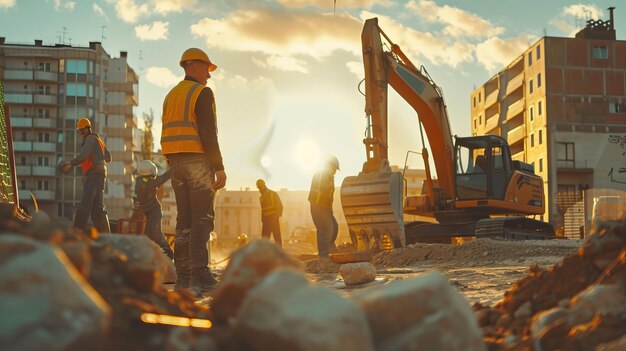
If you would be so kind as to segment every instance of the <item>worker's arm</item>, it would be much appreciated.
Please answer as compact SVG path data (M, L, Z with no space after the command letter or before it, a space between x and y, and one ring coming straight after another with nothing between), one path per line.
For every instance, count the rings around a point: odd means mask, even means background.
M104 159L105 163L109 163L113 160L112 159L111 155L107 147L105 145L104 152Z
M201 92L198 98L194 111L196 113L199 137L209 161L211 167L215 173L215 180L212 187L215 191L225 186L227 177L225 173L218 141L217 136L217 124L216 119L215 100L211 88L205 87Z
M91 153L94 146L97 142L95 138L95 136L89 135L88 135L83 144L80 152L75 158L71 160L71 164L74 166L80 165Z
M157 178L152 179L146 183L147 186L156 188L162 185L170 179L170 175L169 170L167 171L161 175L156 177Z

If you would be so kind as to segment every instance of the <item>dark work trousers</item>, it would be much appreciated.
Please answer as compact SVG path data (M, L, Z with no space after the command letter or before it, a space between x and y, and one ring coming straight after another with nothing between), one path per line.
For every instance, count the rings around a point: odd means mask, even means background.
M110 228L107 215L107 213L104 208L103 199L104 186L106 177L104 173L91 170L84 176L83 191L82 198L76 213L74 220L74 227L82 229L86 229L87 222L90 216L95 227L100 233L110 233Z
M175 237L174 259L177 275L176 288L202 288L215 285L216 282L208 267L208 254L207 243L211 232L214 228L214 192L211 187L214 176L205 154L184 153L186 154L171 154L167 155L169 163L171 178L171 183L175 194L177 209L177 217Z
M282 247L281 231L279 221L279 216L275 214L276 215L262 216L262 237L268 239L270 238L270 234L274 233L273 234L274 239L276 244L280 247Z
M144 212L146 219L146 225L144 230L144 234L154 242L161 247L164 252L170 259L174 258L173 252L167 241L164 236L162 230L162 211L160 206L156 206Z
M335 240L336 240L338 232L338 225L334 217L331 209L319 205L315 203L311 203L310 209L312 218L317 231L317 239L318 253L320 257L326 257L329 255L329 251L336 250Z

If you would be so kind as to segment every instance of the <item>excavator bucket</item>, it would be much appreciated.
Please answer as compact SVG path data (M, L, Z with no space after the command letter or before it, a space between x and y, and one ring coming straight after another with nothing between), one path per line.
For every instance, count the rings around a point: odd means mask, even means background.
M352 241L357 250L388 249L405 246L405 237L403 219L403 177L401 172L380 171L376 172L361 173L357 176L345 177L341 187L341 203L348 226Z

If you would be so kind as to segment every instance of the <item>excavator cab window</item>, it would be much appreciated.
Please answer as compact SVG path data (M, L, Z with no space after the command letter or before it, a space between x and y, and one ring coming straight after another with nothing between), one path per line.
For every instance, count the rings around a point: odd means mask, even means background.
M462 200L467 199L483 199L487 197L488 190L487 183L487 176L489 167L488 158L485 154L486 148L482 143L470 143L458 144L457 142L457 147L456 160L457 158L456 173L457 197Z

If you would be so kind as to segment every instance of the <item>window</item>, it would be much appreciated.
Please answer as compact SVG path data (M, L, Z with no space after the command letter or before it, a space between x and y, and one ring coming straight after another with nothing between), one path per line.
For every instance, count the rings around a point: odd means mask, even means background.
M23 165L26 165L26 158L25 156L21 156L20 161L22 162L19 164Z
M542 101L539 101L538 104L538 115L542 115Z
M555 142L557 167L570 168L575 168L575 148L574 143L564 142Z
M66 65L66 71L67 73L80 74L86 74L87 72L87 61L81 60L67 60Z
M539 172L543 172L543 159L541 158L539 158Z
M37 183L37 189L40 190L49 190L49 184L48 180L38 180Z
M536 49L536 58L538 61L541 57L541 54L540 45L538 45Z
M26 181L24 180L20 180L20 184L19 188L22 190L26 189Z
M49 133L44 133L40 132L39 134L38 132L38 141L41 142L48 142L50 141L50 137Z
M50 95L51 91L51 90L50 86L38 86L38 93L42 95Z
M529 113L530 121L533 121L534 119L534 108L532 105L529 109Z
M478 99L479 104L481 101L481 92L479 92Z
M616 114L614 113L622 114L626 113L626 103L620 103L614 102L616 103L611 102L610 104L609 102L609 113L611 113Z
M474 128L475 130L477 127L477 119L475 119L473 120Z
M51 71L51 67L50 63L46 62L39 62L38 67L40 72L41 71L49 72Z
M22 132L21 137L21 141L27 141L27 134L26 132Z
M87 88L85 84L81 84L69 83L67 85L67 91L66 95L69 96L76 96L85 97L87 93Z
M529 80L529 94L532 94L534 89L533 88L533 80L531 80L533 79Z
M476 107L476 98L474 95L473 100L473 107Z
M38 159L38 166L49 166L49 158L47 157L39 156Z
M541 146L543 140L542 135L542 130L539 130L539 138L538 142Z
M608 59L608 48L606 47L593 47L592 52L592 57L596 59Z
M532 64L532 52L529 52L528 57L528 66L531 66Z
M38 109L38 114L36 115L40 118L50 118L50 113L49 109Z
M534 147L534 134L531 134L530 137L531 137L530 139L531 143L531 147Z
M479 125L482 125L482 115L479 115Z
M541 79L541 73L538 73L537 78L537 86L538 88L541 87L542 82Z

